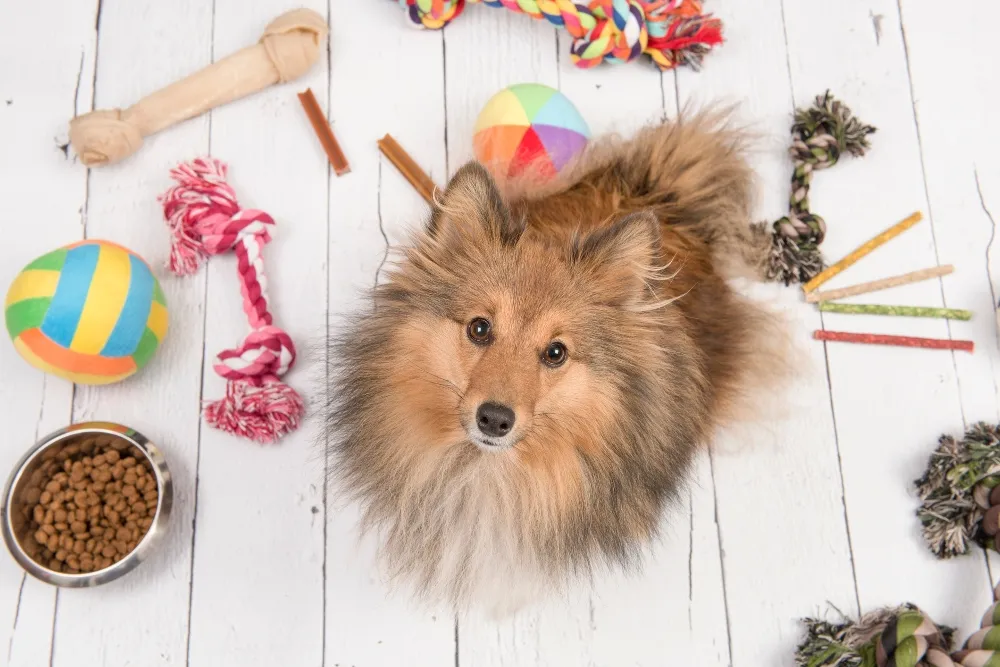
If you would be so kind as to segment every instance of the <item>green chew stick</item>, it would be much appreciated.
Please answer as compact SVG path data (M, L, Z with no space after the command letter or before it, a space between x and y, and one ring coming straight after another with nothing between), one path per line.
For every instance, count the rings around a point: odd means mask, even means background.
M971 311L965 310L931 307L899 306L868 304L847 304L824 301L819 303L819 311L852 314L871 314L895 316L923 317L962 320L970 320L972 316Z

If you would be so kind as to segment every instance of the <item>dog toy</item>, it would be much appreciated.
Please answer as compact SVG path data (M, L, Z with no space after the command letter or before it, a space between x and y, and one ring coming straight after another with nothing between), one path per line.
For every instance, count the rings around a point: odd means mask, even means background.
M297 96L328 158L329 162L338 177L350 172L350 166L323 113L316 98L310 88Z
M950 654L954 633L954 628L937 624L924 612L909 602L896 608L883 608L866 614L856 621L846 620L838 624L811 618L803 619L807 634L796 650L796 665L804 667L1000 667L1000 584L993 591L994 602L985 612L978 631L974 632L958 650Z
M524 83L511 86L500 91L489 100L478 117L474 132L474 149L477 159L499 176L513 177L521 173L530 165L544 179L553 177L586 147L590 134L587 124L569 99L557 90L537 83Z
M816 99L813 107L797 110L791 132L793 139L790 151L794 167L791 180L792 188L789 213L772 224L772 248L768 262L767 275L769 279L782 281L787 285L793 282L806 282L823 270L823 261L819 249L826 232L826 223L820 216L809 211L808 195L813 175L816 171L829 168L836 164L845 151L860 158L869 147L868 136L876 131L874 127L864 124L851 114L850 109L834 99L828 91Z
M936 625L930 617L914 605L907 603L895 608L882 608L864 615L856 621L846 620L837 624L813 618L802 619L806 629L806 637L796 649L796 664L803 667L949 667L955 664L949 655L954 629Z
M309 9L296 9L280 15L269 24L257 44L247 47L213 64L142 99L127 109L98 110L74 118L70 123L69 132L70 142L83 164L89 167L115 163L135 153L140 147L144 138L220 106L260 91L277 83L284 83L302 76L318 59L321 43L326 37L329 28L321 15Z
M109 384L129 377L147 364L168 332L168 315L165 297L159 283L147 263L132 251L108 241L87 240L59 248L32 261L16 277L6 294L5 315L7 330L19 354L32 366L75 383L93 385Z
M189 275L195 272L204 258L230 251L235 252L243 306L252 330L240 346L217 354L213 369L227 381L226 397L206 406L205 417L209 424L222 430L263 443L271 443L297 428L304 411L303 401L296 391L279 379L293 366L297 353L289 335L274 325L268 302L262 254L263 247L270 241L274 219L262 210L240 208L233 188L226 182L227 166L216 159L200 158L171 170L171 176L178 183L160 197L173 239L169 267L177 275Z
M379 150L400 172L428 204L434 205L434 193L437 186L396 141L396 140L387 133L378 143Z
M605 61L616 63L631 61L646 53L661 70L668 70L684 64L698 70L705 55L723 41L721 21L703 13L700 0L600 0L585 2L566 0L398 0L399 5L406 10L412 25L419 28L440 29L461 13L467 3L481 2L489 7L501 7L539 19L545 19L555 26L565 28L573 38L570 54L571 60L579 68L591 68Z
M1000 529L1000 482L1000 427L980 422L971 427L960 441L949 435L941 435L937 447L930 457L926 471L915 483L922 504L917 513L923 527L923 536L929 549L940 559L947 559L968 553L971 543L1000 550L996 536Z
M910 284L951 274L954 270L952 264L920 270L887 278L832 290L806 293L805 300L809 303L816 303L844 298L848 297L882 290L903 285Z

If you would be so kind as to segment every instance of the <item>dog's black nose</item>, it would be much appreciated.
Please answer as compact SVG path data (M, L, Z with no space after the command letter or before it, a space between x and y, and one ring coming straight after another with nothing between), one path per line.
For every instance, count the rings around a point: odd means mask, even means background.
M479 406L476 417L479 429L488 436L501 437L509 433L514 424L515 414L509 407L491 402L486 402Z

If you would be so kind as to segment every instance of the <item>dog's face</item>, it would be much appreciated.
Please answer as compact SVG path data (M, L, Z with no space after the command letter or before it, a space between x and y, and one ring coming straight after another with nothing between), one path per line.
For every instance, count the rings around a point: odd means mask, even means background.
M574 449L595 450L605 431L604 422L615 418L614 405L621 391L608 376L607 359L643 361L658 355L642 312L655 298L643 276L652 275L657 255L657 222L650 216L632 216L607 230L559 248L531 235L510 213L484 169L473 163L459 173L444 194L423 242L409 255L409 264L392 276L393 283L411 290L396 343L408 359L391 373L407 413L397 417L421 425L423 442L447 445L462 440L481 451L496 454L515 449L522 458L572 456Z

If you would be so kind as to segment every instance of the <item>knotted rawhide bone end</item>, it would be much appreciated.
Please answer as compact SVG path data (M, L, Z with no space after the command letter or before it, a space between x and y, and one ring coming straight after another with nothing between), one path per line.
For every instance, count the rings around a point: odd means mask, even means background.
M141 147L143 139L176 124L279 83L283 83L302 77L316 62L328 33L327 21L315 11L299 8L282 14L269 23L259 41L149 95L126 109L98 110L76 117L70 123L69 131L70 143L83 164L89 167L115 163L135 153Z
M922 504L917 513L923 527L923 536L929 548L938 558L947 559L967 553L974 542L984 548L998 548L997 534L1000 530L1000 491L995 491L1000 484L1000 426L980 422L971 427L961 440L945 435L940 438L938 446L932 454L924 475L915 482Z

